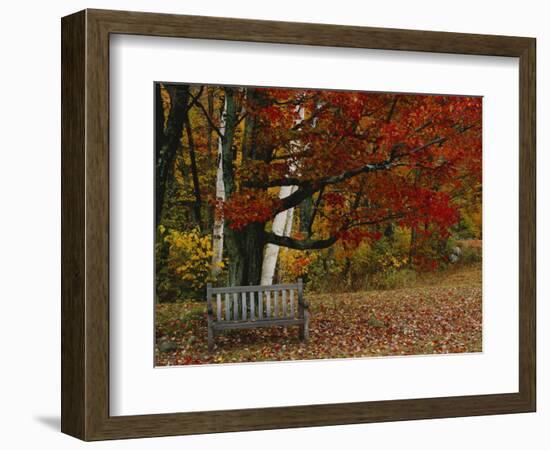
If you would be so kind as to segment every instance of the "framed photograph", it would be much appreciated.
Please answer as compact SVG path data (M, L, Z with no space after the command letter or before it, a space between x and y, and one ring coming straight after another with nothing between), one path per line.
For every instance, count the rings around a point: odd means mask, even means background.
M62 18L62 432L87 440L129 438L526 412L536 411L535 222L535 38L528 38L98 10L87 10Z

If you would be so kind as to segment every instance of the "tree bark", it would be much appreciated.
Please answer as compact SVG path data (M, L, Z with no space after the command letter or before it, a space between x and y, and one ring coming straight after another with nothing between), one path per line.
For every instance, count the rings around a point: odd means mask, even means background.
M217 276L221 271L221 263L223 260L224 234L224 219L222 211L219 207L225 200L225 188L223 170L223 140L222 136L225 135L225 115L227 100L226 98L220 114L220 121L219 130L222 135L218 139L217 165L216 180L216 205L214 209L213 236L212 275Z
M214 113L214 97L213 90L210 86L207 89L207 112L210 118L212 118ZM213 129L209 121L207 127L208 132L207 141L207 147L208 155L212 157L213 141L212 137Z
M269 285L273 284L273 280L277 263L279 251L279 246L275 244L270 243L266 245L264 255L262 266L261 285ZM290 236L292 224L293 209L289 209L281 212L274 218L272 226L272 233L284 236ZM288 186L284 186L280 188L279 198L284 198L292 193L295 188Z
M414 257L416 253L416 248L417 232L415 227L412 227L411 230L410 240L409 253L409 259L408 264L411 268L412 267L414 262Z
M235 100L235 89L227 86L224 90L225 102L223 126L224 124L224 133L220 140L220 159L221 171L224 189L224 199L229 200L234 192L235 185L234 182L234 156L233 139L235 134L237 123L237 114ZM239 285L243 285L246 280L245 274L246 272L245 264L247 255L243 253L245 248L242 244L244 230L236 230L232 229L226 218L224 218L223 233L225 247L227 251L229 268L229 284L232 286ZM250 228L250 225L244 229Z
M294 217L294 208L290 208L292 209L288 210L285 227L284 232L284 236L290 236L292 232L293 223ZM292 189L296 189L295 187Z
M324 249L330 247L338 240L338 236L334 235L324 239L309 239L300 240L285 236L277 235L271 232L265 232L265 242L298 250L315 250Z
M190 123L188 111L186 111L185 118L185 125L188 144L188 148L190 156L191 169L195 201L193 205L193 213L195 221L202 232L203 226L201 212L202 203L201 194L196 161L196 155L192 129Z
M164 113L162 105L161 90L161 84L156 84L156 106L155 110L156 116L155 124L156 128L155 133L156 172L155 187L155 222L157 226L160 222L167 184L168 180L173 176L173 169L175 156L181 142L184 120L188 110L189 90L188 86L182 85L167 88L170 98L170 109L166 123L164 127Z
M313 197L309 197L302 201L299 207L300 227L299 225L300 232L304 233L308 233L313 211Z
M207 131L208 129L207 146L207 152L209 160L215 159L214 150L214 140L212 135L214 131L209 121L208 120ZM211 119L214 115L214 87L207 87L207 113ZM214 225L216 210L208 205L206 205L206 224L205 228L208 229L212 228Z
M235 188L234 175L234 154L233 141L237 124L237 114L235 100L235 88L226 87L224 90L225 94L225 131L221 140L222 142L222 161L223 177L225 193L225 198L229 199L233 193Z
M272 285L277 264L279 251L279 246L275 244L271 243L266 246L262 266L261 285ZM273 220L272 228L272 232L278 235L286 236L290 236L292 227L294 207L278 213ZM294 193L298 186L281 186L279 193L279 198L283 199ZM290 144L292 154L303 149L299 141L292 141ZM295 121L294 126L300 123L304 120L304 111L303 107L299 105L297 109L300 119ZM294 172L297 168L293 165L290 170Z
M409 259L408 264L411 268L414 263L414 257L416 256L416 252L417 232L416 226L412 226L411 231L409 251ZM417 188L421 175L421 169L415 169L414 176L414 187Z
M228 252L230 261L229 268L229 282L231 286L236 286L259 285L261 282L261 272L263 256L263 250L265 242L264 237L265 222L252 222L240 230L234 230L229 227L226 230L226 245Z
M261 281L263 251L265 243L265 222L253 222L238 230L232 229L230 224L225 222L225 246L229 258L229 279L230 285L259 285ZM223 151L223 170L226 200L230 198L236 188L234 181L234 164L236 157L233 147L233 138L238 121L233 88L225 88L227 104L225 141ZM247 116L241 145L242 160L256 159L265 160L266 155L262 148L258 148L258 136L260 127L255 116ZM247 102L261 101L258 94L252 91L247 93Z

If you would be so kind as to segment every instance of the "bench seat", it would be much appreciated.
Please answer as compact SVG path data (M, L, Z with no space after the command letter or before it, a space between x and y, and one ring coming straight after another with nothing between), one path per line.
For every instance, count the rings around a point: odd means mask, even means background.
M210 284L207 285L208 333L208 347L211 352L214 347L214 338L216 333L231 329L235 330L277 326L299 326L299 336L302 341L307 341L309 336L309 319L308 304L303 295L303 283L300 278L297 283L263 286L249 286L215 287Z
M278 326L285 326L302 325L305 321L302 319L270 319L268 320L253 320L245 322L234 321L222 322L214 322L212 326L214 330L218 331L230 329L245 329L265 327Z

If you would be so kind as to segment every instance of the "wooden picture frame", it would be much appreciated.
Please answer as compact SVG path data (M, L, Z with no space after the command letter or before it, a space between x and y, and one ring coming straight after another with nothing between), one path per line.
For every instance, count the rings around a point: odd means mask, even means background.
M536 411L536 376L535 283L536 279L535 124L535 39L531 38L280 22L99 10L86 10L62 18L62 365L62 432L86 440L97 440L346 424L526 412ZM519 104L519 169L519 391L514 393L365 402L129 416L109 416L109 38L110 34L122 34L324 46L514 57L519 58L520 99Z

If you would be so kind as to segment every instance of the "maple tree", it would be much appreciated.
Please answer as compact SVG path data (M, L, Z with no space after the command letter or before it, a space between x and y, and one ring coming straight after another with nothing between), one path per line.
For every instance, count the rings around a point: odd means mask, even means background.
M157 336L156 362L161 365L405 354L468 352L481 350L481 285L482 99L478 97L173 84L156 83L156 162L155 181ZM293 329L281 328L240 331L221 335L215 353L207 352L204 288L207 281L224 286L293 282L303 277L311 315L311 342L306 346L298 342ZM439 265L446 270L433 271Z
M415 247L425 239L445 240L459 220L465 194L481 187L481 97L423 95L295 89L164 85L163 123L157 122L161 140L158 144L157 157L157 206L161 208L164 201L158 194L168 189L162 169L182 167L188 170L175 177L180 186L178 195L186 198L190 220L201 229L210 229L216 220L223 220L223 243L228 263L228 284L233 285L260 284L264 248L269 244L300 251L321 250L339 244L351 248L380 239L387 226L410 228ZM272 223L277 214L298 208L295 220L300 222L289 235L273 232ZM223 198L216 194L216 175L223 178ZM289 195L279 196L282 187L291 187ZM218 156L212 142L218 142Z

